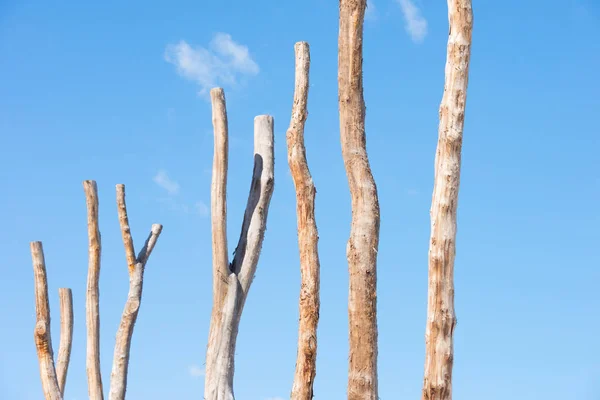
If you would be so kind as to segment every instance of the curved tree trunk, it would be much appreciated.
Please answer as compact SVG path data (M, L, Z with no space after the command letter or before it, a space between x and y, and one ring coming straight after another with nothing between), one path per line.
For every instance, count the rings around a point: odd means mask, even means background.
M318 252L318 233L315 218L315 198L316 190L309 171L304 143L304 125L308 114L307 107L310 59L309 46L307 42L300 42L295 44L296 65L294 99L291 122L287 134L288 161L296 190L298 238L300 256L301 286L299 312L298 347L295 373L291 396L291 400L311 400L313 396L313 386L316 373L317 339L317 328L319 316L319 300L320 266Z
M377 363L377 321L376 268L380 220L379 205L376 185L370 169L366 148L365 121L365 107L363 95L362 68L362 47L364 15L366 6L366 0L340 0L338 66L339 102L342 153L348 178L352 203L352 220L350 238L347 245L347 255L349 267L349 361L348 400L378 400Z
M458 193L459 189L462 139L465 113L473 18L470 0L448 0L448 9L450 28L447 50L444 93L440 108L439 138L436 153L434 187L431 210L431 235L429 253L428 315L426 329L426 354L422 400L452 400L453 333L456 322L454 306L454 268Z

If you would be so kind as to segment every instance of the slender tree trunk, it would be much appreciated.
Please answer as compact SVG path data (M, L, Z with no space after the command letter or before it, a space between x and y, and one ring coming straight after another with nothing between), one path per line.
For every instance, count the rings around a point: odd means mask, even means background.
M86 366L88 381L88 393L91 400L103 400L103 389L100 364L100 342L99 293L99 282L101 251L101 238L98 225L99 203L98 199L97 186L95 181L85 180L83 184L86 197L86 201L88 214L89 260L86 299L87 352L86 355Z
M365 123L365 107L363 95L362 68L362 50L363 26L366 0L340 0L338 71L340 120L342 152L349 183L352 202L352 220L350 238L347 245L347 255L349 267L349 361L348 400L378 400L377 364L377 325L376 268L380 219L378 198L376 185L370 169L366 148Z
M66 381L70 359L72 345L73 329L73 308L72 291L68 288L59 288L60 312L60 317L61 327L59 349L57 361L57 377L60 390L62 395L64 396Z
M214 148L211 193L211 207L213 270L213 305L211 315L210 327L206 358L205 381L211 383L214 370L213 365L219 346L216 342L218 332L221 326L223 307L228 288L229 264L227 238L227 217L226 196L228 161L228 127L225 96L222 88L215 88L210 91L212 106L212 119L214 130Z
M307 104L309 81L310 56L308 43L300 42L295 45L296 66L295 71L295 86L291 122L287 132L288 162L296 190L296 204L301 276L301 288L299 306L300 319L299 317L298 344L296 367L291 396L291 400L311 400L313 396L313 386L316 373L317 338L317 328L319 316L319 305L320 266L318 254L318 233L315 218L315 198L316 190L308 167L304 142L304 125L308 115Z
M137 258L134 255L134 247L129 224L125 200L125 186L120 184L116 186L117 194L117 205L120 224L128 266L130 286L128 296L117 333L112 368L110 392L109 396L110 400L124 400L126 392L129 361L132 335L141 303L145 266L162 230L162 224L152 224L151 232Z
M35 291L36 323L34 335L40 370L40 374L45 400L62 400L63 398L58 382L53 357L53 353L50 328L51 326L47 281L47 276L42 244L41 242L33 242L30 244L34 271Z
M434 187L431 210L431 235L429 253L428 313L426 329L426 356L422 400L452 400L453 334L456 323L454 304L454 270L457 208L460 177L461 151L467 91L473 17L470 0L448 0L448 9L450 28L447 50L444 93L440 108L439 138L436 153Z
M257 266L266 228L268 210L274 187L274 134L273 118L265 115L256 117L254 123L254 167L251 186L239 241L231 265L227 261L225 234L225 198L227 163L227 125L224 96L222 90L218 88L211 91L213 106L213 122L215 130L215 150L212 191L213 249L213 306L207 354L205 385L205 399L216 400L234 400L233 383L235 346L241 315ZM222 278L228 277L224 283Z

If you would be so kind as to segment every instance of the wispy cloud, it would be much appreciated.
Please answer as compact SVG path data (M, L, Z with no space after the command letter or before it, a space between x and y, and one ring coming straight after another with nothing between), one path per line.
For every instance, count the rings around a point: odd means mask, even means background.
M153 179L156 184L166 192L166 197L161 197L156 200L165 205L171 210L179 213L190 214L197 214L203 217L208 217L210 209L203 201L197 201L190 206L188 203L181 201L178 195L180 191L180 185L174 180L170 178L165 170L159 170Z
M405 28L414 43L421 43L427 34L428 25L426 19L422 15L420 10L412 0L396 0L400 6L405 20Z
M411 188L409 189L408 189L406 193L407 193L407 195L411 196L415 196L419 194L419 191L417 189Z
M365 19L373 21L373 20L377 19L377 9L373 1L374 0L367 0L367 5L365 13Z
M197 83L200 87L200 94L205 95L212 88L218 86L235 85L240 77L258 75L259 67L252 57L247 46L235 42L229 34L223 33L216 33L207 48L199 46L195 48L183 40L176 44L171 44L167 46L164 57L166 61L175 65L179 74L183 77Z
M169 195L175 195L179 193L180 187L178 183L170 178L165 170L159 170L157 174L153 177L154 182L163 189L167 191Z
M194 378L199 378L204 376L205 374L205 370L197 365L191 365L188 369L189 375Z

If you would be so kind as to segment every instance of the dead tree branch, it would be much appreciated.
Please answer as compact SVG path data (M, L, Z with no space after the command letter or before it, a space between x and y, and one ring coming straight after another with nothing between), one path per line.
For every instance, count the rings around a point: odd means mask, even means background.
M317 338L317 328L319 317L319 306L320 266L318 252L318 233L315 218L315 200L316 190L308 167L304 142L304 125L308 115L307 108L309 81L310 55L308 42L298 42L295 46L295 83L291 122L286 135L288 151L288 162L296 190L296 204L301 277L301 288L299 304L299 314L298 345L296 366L291 396L291 400L313 400L313 386L316 373Z
M86 366L88 381L88 391L90 400L103 400L103 389L100 365L100 334L99 330L100 326L99 309L99 282L101 251L101 238L98 223L99 205L96 181L86 180L83 184L86 197L89 246L89 261L87 285L86 298L86 316L87 338Z
M51 337L50 313L47 278L42 242L32 242L30 245L32 257L34 273L35 293L36 323L34 333L36 347L40 370L40 374L44 395L46 400L62 400L62 395L59 386L53 358L53 353Z
M60 335L59 349L57 361L57 378L61 394L64 396L66 382L71 353L73 333L73 302L71 289L67 288L59 288L60 312L60 324L61 328Z
M365 117L366 112L363 95L362 66L362 49L364 16L367 0L340 0L338 65L339 105L342 152L352 200L352 219L350 236L347 246L347 256L349 267L349 360L348 400L378 400L377 363L377 294L376 290L377 270L376 266L379 237L380 214L377 189L370 167L366 150Z
M227 167L227 125L224 97L221 89L212 89L211 94L213 102L213 122L215 130L215 150L212 191L213 245L213 275L214 299L207 355L205 386L205 398L213 400L234 400L233 383L235 346L241 315L256 269L265 233L268 210L274 187L274 144L273 117L264 115L256 117L254 121L254 167L250 191L239 240L232 263L227 263L225 235L225 190ZM228 279L224 285L222 280L226 275Z
M431 234L429 252L429 271L428 304L426 332L426 357L422 400L452 400L453 334L456 323L454 304L454 270L457 208L460 177L461 153L467 91L473 20L471 0L448 0L448 11L450 27L447 49L447 59L445 69L445 87L440 109L439 137L436 152L434 186L431 210Z
M228 277L230 273L228 257L227 232L227 217L226 196L228 161L228 127L225 96L222 88L215 88L210 91L212 106L212 121L214 129L214 150L211 189L211 212L213 267L213 302L206 358L206 374L205 378L207 382L212 381L213 368L207 367L213 365L219 346L216 342L216 335L221 326L223 306L228 289Z
M131 341L135 323L137 319L142 296L144 271L146 264L162 230L162 225L158 224L152 225L151 232L144 246L135 259L133 242L130 230L125 200L125 187L122 183L116 186L118 215L123 239L128 266L130 286L128 296L117 333L111 376L111 382L109 400L124 400L126 392L128 367L130 355Z

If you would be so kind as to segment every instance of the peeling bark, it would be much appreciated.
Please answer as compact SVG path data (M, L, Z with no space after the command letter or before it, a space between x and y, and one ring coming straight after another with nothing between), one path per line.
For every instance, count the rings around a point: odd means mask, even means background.
M450 29L448 41L444 93L440 108L439 138L436 153L434 187L431 210L431 235L429 253L429 275L427 323L426 328L426 357L422 400L452 400L453 334L456 322L454 306L454 270L457 208L460 176L461 153L468 79L473 18L471 0L448 0L448 10Z
M141 302L143 286L143 281L145 266L162 230L162 224L152 224L151 232L137 258L133 257L134 251L133 241L130 230L125 200L125 186L120 184L116 186L117 196L117 206L120 224L128 266L130 286L128 296L117 333L112 367L110 392L109 396L110 400L124 400L126 393L128 368L130 355L131 341Z
M62 400L62 394L59 386L53 358L53 353L50 328L51 326L46 268L42 244L41 242L32 242L30 245L32 257L34 274L35 290L36 325L35 324L34 336L39 364L43 392L46 400Z
M296 366L291 396L291 400L311 400L313 396L313 386L316 373L317 338L317 328L319 316L319 306L320 266L318 252L318 233L315 218L315 198L316 190L308 167L304 142L304 125L308 115L307 104L309 81L310 56L308 43L300 42L295 44L295 54L296 58L294 100L290 125L287 132L288 162L296 190L296 204L301 276L301 288L299 306L299 314L298 345Z
M256 269L265 233L268 210L274 187L274 146L273 117L264 115L254 118L254 167L250 191L239 240L232 263L228 264L228 278L219 316L214 315L219 312L216 304L213 305L207 357L204 398L212 400L230 400L234 399L233 383L235 346L241 315ZM215 281L221 279L223 270L223 262L228 259L222 254L226 249L224 240L225 210L225 197L227 137L224 97L219 89L213 90L210 95L213 99L213 116L216 116L215 131L215 170L213 174L212 201L213 225L213 241L222 241L213 246L213 276ZM213 285L219 290L223 290L222 286L214 281ZM220 299L220 293L212 293L216 299Z
M59 349L57 361L57 378L61 394L64 396L66 381L70 359L72 345L73 329L73 308L72 291L68 288L59 288L60 312L60 324L61 328L60 335Z
M347 256L349 267L349 360L348 400L378 400L377 364L377 322L376 267L379 238L380 212L376 185L371 171L366 150L365 117L366 112L363 95L362 66L362 48L364 15L366 6L366 0L340 0L338 64L339 104L342 153L347 174L352 202L352 219L350 236L347 246Z
M99 331L100 327L99 310L99 282L101 251L101 237L98 225L99 202L98 197L96 181L86 180L83 184L86 197L89 246L89 260L86 299L86 316L87 338L86 366L88 381L88 393L91 400L103 400L103 389L100 364L100 335Z

